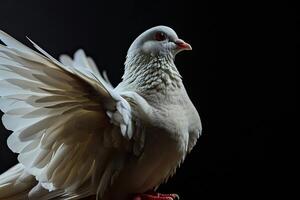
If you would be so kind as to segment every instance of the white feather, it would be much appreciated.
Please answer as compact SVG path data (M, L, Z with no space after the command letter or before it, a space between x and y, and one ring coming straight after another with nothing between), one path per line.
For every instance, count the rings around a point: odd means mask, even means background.
M0 45L0 109L5 113L2 118L3 125L13 132L8 139L8 146L14 152L19 153L18 159L21 164L20 173L12 171L4 176L9 177L0 181L0 192L3 197L7 197L8 188L12 187L9 183L13 180L21 177L21 173L29 173L28 177L34 177L38 183L35 188L32 181L28 187L20 187L14 192L9 192L15 198L23 198L26 193L33 197L39 197L39 199L60 198L64 196L69 199L76 199L96 192L91 182L80 189L88 180L92 180L96 170L95 159L105 159L112 149L108 151L103 151L102 157L98 157L100 149L94 149L98 145L104 142L104 131L115 128L108 123L107 111L113 112L120 109L119 118L125 117L126 124L121 118L118 125L125 129L129 122L130 113L123 112L124 108L128 109L126 102L118 93L114 92L110 84L105 82L91 58L88 58L82 50L76 51L74 61L66 55L61 56L62 64L30 40L30 41L44 56L32 50L1 31L0 38L7 46ZM107 172L96 181L101 182L102 194L111 180ZM122 139L120 128L119 130L120 139ZM78 189L81 193L73 193ZM110 172L116 170L110 167Z

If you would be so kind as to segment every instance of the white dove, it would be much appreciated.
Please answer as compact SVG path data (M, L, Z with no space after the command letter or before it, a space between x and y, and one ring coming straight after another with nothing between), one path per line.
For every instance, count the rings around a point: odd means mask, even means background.
M0 200L46 200L50 199L61 200L81 199L93 195L100 200L120 200L124 199L155 200L175 199L176 195L160 194L155 192L158 186L172 176L183 161L187 153L191 151L201 133L201 122L197 111L190 100L185 89L180 75L174 63L175 55L184 50L191 50L191 46L179 38L173 29L165 26L156 26L142 33L132 44L128 51L125 64L125 72L119 85L114 89L106 77L100 74L93 60L80 49L75 53L73 61L68 55L62 55L59 62L31 41L39 53L22 44L4 32L0 32L0 39L6 46L0 44L0 108L4 113L2 121L6 129L13 131L7 142L10 149L18 155L19 163L0 176Z

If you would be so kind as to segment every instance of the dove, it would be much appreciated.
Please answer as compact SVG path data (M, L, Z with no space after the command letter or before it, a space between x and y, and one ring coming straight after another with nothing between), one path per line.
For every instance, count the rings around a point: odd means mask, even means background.
M76 51L73 58L64 54L57 60L28 38L36 50L29 48L4 32L0 31L0 40L6 45L0 45L0 108L3 113L2 121L5 128L12 132L7 141L7 145L13 152L18 154L18 164L0 175L0 200L46 200L50 199L61 200L71 200L89 197L100 200L169 200L178 198L176 194L161 194L157 192L158 187L172 177L187 155L192 150L201 134L202 128L199 115L186 91L180 74L175 64L175 56L180 52L193 49L190 45L179 38L174 30L166 26L156 26L145 31L134 40L127 53L122 81L115 87L109 82L106 72L100 73L94 61L81 50Z

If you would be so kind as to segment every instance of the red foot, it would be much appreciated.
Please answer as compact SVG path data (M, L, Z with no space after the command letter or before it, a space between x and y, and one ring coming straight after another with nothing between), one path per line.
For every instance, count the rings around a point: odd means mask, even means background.
M150 194L138 194L134 196L133 200L179 200L179 196L176 194L164 194L156 193L152 193Z

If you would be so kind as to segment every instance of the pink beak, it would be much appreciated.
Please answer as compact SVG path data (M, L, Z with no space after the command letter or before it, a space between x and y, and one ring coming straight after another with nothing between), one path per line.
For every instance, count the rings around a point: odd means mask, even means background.
M175 41L175 45L176 44L178 49L181 50L192 50L192 49L191 45L180 39L178 39Z

